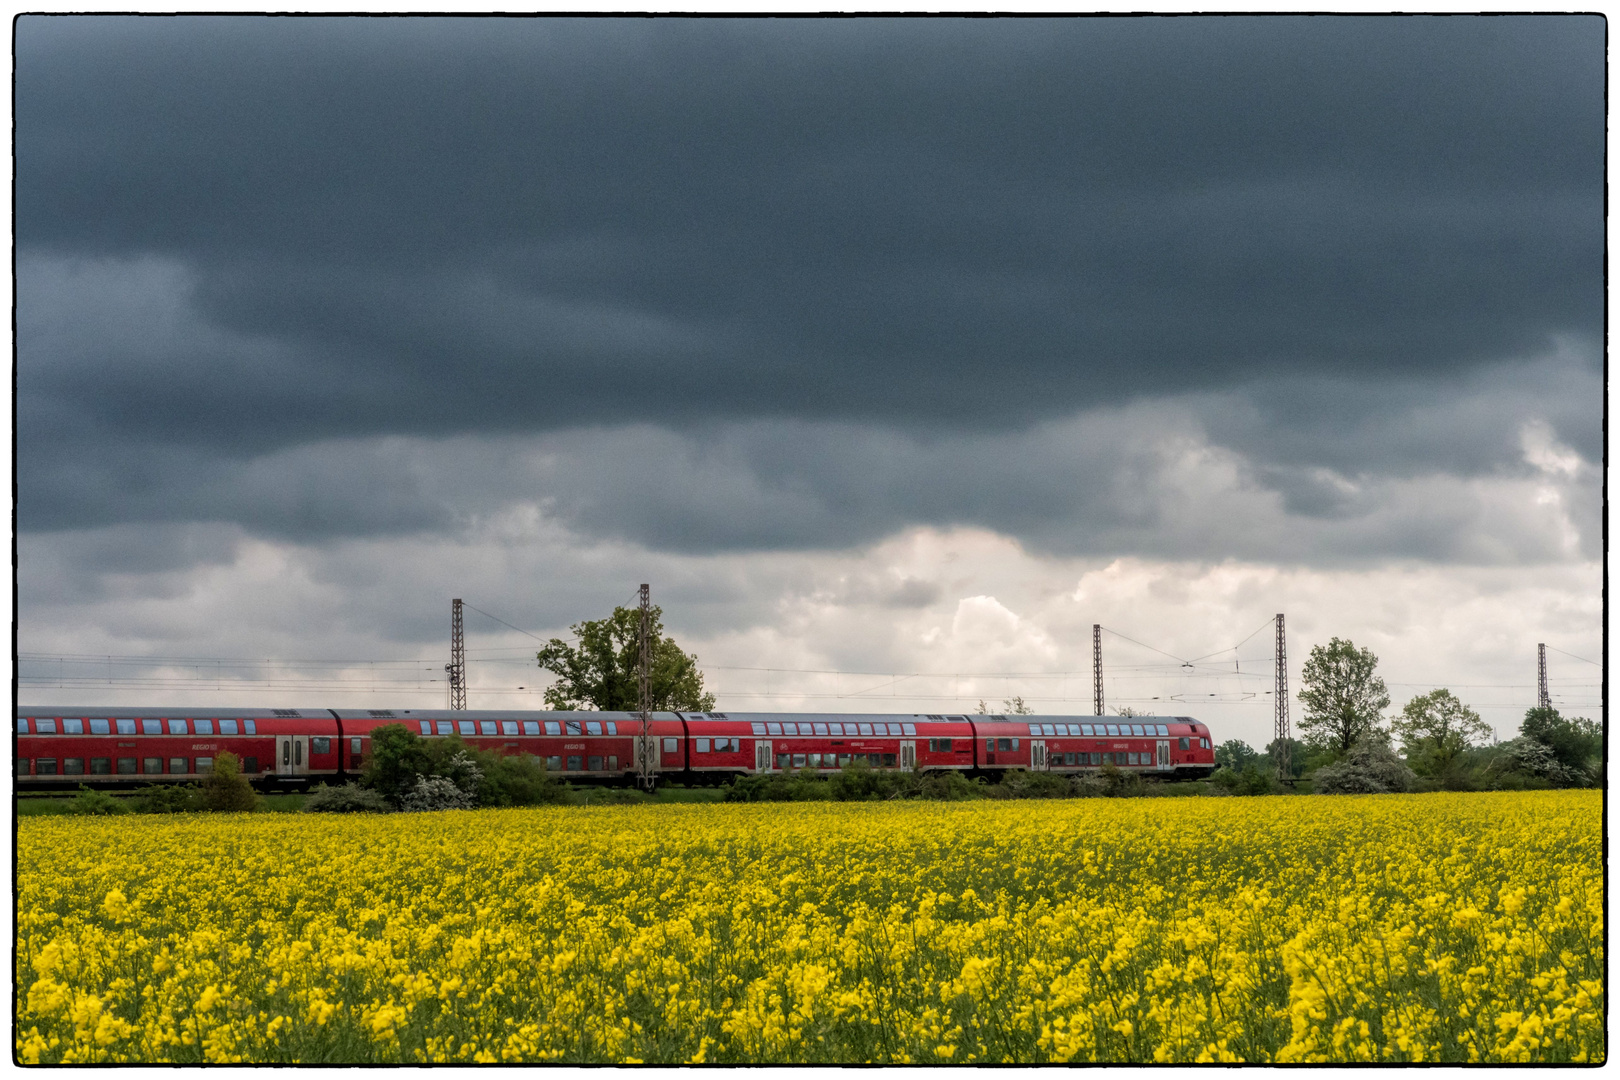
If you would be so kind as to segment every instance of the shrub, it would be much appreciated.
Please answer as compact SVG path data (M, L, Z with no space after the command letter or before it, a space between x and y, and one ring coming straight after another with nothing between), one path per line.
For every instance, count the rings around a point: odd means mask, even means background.
M1371 794L1411 791L1417 778L1401 761L1385 741L1368 737L1355 745L1346 756L1337 763L1320 768L1313 775L1314 792L1322 794Z
M1485 771L1493 786L1518 789L1538 787L1573 787L1586 786L1591 780L1585 770L1572 769L1560 760L1552 747L1537 739L1525 735L1497 746L1497 755Z
M139 812L160 814L194 812L202 809L200 789L194 784L174 785L153 784L143 787L138 794L136 808Z
M456 809L470 809L477 805L476 791L463 789L447 776L418 776L416 784L404 794L400 801L401 810L408 812L426 812Z
M736 802L789 801L793 797L789 780L780 774L756 774L737 777L723 795L723 802Z
M203 807L209 811L224 812L249 812L259 809L260 798L245 778L241 775L239 761L232 752L222 751L216 755L212 770L202 782L201 797Z
M1255 760L1247 761L1238 772L1228 768L1218 769L1210 778L1211 787L1220 794L1248 796L1274 794L1277 786L1272 775L1261 768Z
M367 788L356 782L350 782L336 787L322 785L312 792L305 801L302 811L315 813L390 812L395 808L381 793Z
M567 789L551 777L542 759L529 754L515 755L488 755L489 761L481 763L482 778L476 786L479 806L521 806L564 802L567 798Z
M129 813L131 808L120 800L103 791L80 785L79 793L74 800L71 809L71 813L85 815L113 815Z

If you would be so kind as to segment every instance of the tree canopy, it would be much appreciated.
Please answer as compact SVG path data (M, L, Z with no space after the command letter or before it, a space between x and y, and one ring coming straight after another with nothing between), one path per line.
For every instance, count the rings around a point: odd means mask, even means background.
M1464 749L1489 739L1491 730L1478 713L1456 698L1448 689L1442 688L1412 698L1392 721L1392 732L1400 741L1406 758L1420 774L1441 775Z
M1377 658L1369 649L1355 647L1351 641L1333 637L1327 646L1313 646L1302 671L1302 688L1298 694L1305 714L1298 727L1308 743L1344 755L1367 736L1384 734L1380 725L1383 710L1389 706L1390 698L1383 680L1375 674Z
M578 640L577 646L554 637L537 654L538 665L559 678L544 694L548 708L564 710L634 711L639 710L640 616L639 608L618 607L605 619L584 621L571 627ZM711 711L717 703L714 694L705 692L696 656L683 652L673 639L664 636L659 606L650 608L649 629L650 643L649 674L651 705L652 710Z
M1556 708L1549 707L1537 707L1529 709L1521 726L1522 735L1537 741L1551 750L1559 763L1571 770L1588 769L1603 751L1603 734L1598 724L1586 718L1563 718Z

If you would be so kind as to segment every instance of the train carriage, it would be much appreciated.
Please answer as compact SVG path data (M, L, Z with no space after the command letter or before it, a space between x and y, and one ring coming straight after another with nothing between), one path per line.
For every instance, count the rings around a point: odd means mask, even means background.
M974 767L972 747L973 729L965 717L871 714L809 714L727 713L754 742L754 772L813 770L824 773L847 767L857 761L874 768L969 771Z
M194 781L211 772L217 754L228 751L238 757L243 774L264 786L286 784L301 786L338 776L337 721L328 710L288 709L85 708L59 707L16 708L14 771L19 790L80 786L129 787L148 782Z
M1128 717L1052 717L1020 716L1016 720L1006 717L974 718L980 734L978 746L989 769L1012 767L1072 773L1097 770L1106 765L1137 772L1186 778L1209 775L1214 769L1213 749L1206 728L1189 717L1142 716Z
M424 738L458 737L470 745L501 754L529 754L545 762L547 770L565 780L625 781L636 774L635 740L640 724L639 713L598 711L552 712L501 710L338 710L333 711L341 723L352 761L361 761L368 752L371 732L384 725L397 724ZM658 711L651 716L655 771L666 774L683 772L686 766L685 730L678 714Z

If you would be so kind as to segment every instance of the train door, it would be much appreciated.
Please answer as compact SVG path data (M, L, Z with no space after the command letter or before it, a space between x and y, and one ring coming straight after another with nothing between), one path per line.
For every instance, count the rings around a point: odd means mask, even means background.
M1159 740L1157 744L1157 761L1159 770L1167 770L1171 768L1170 757L1170 744L1169 740Z
M903 740L900 744L900 763L902 768L908 770L914 769L916 765L916 742L912 740Z
M306 775L308 771L308 736L278 735L276 739L277 743L277 776L289 777Z
M1041 740L1033 740L1031 744L1031 770L1043 770L1047 768L1046 744Z
M756 759L755 770L762 773L770 771L772 763L772 743L768 741L756 741L755 745L756 753Z

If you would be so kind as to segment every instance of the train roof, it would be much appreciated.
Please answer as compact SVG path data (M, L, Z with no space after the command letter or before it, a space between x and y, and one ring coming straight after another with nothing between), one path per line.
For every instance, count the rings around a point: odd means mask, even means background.
M17 705L14 714L19 718L46 717L63 718L171 718L303 719L310 718L332 720L331 710L310 708L294 709L254 709L183 706L154 707L121 705L92 707L47 705L35 706Z

